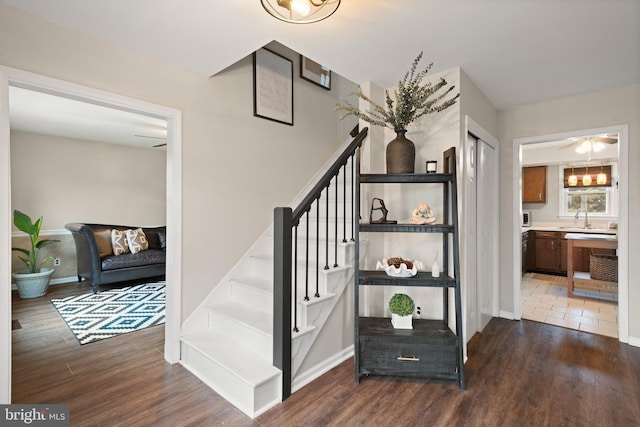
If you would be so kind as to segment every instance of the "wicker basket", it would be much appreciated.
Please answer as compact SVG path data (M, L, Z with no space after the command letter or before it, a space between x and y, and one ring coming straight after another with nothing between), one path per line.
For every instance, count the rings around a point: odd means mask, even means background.
M613 282L618 282L618 258L616 255L600 254L590 254L590 275L592 279Z

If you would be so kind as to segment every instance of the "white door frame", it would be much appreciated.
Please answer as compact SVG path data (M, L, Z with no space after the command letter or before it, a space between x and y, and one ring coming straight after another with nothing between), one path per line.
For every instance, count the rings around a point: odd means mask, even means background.
M0 65L0 167L0 194L6 194L0 198L0 227L7 232L0 233L0 265L11 266L11 200L10 149L8 129L5 136L4 122L9 123L9 108L6 108L8 100L7 94L9 85L62 96L86 102L154 117L166 120L168 124L166 167L166 203L167 239L170 243L167 248L166 278L167 284L166 290L165 359L170 363L177 363L180 357L182 237L181 233L182 215L182 168L181 111L122 96L29 72ZM0 314L0 404L11 403L11 277L10 267L0 272Z
M521 174L522 166L522 145L556 141L572 137L582 137L596 134L619 133L620 137L618 149L619 181L618 193L619 197L618 232L618 330L619 342L628 343L629 337L629 299L628 295L629 285L628 265L629 259L628 247L629 243L628 226L629 206L628 197L629 193L628 164L628 125L617 125L608 127L581 130L534 137L519 138L513 139L513 204L512 245L514 254L513 289L514 319L521 320L522 314L520 296L522 263L521 254L522 208Z
M468 153L467 135L470 133L490 146L493 150L494 156L493 161L495 165L499 165L499 140L487 131L470 117L466 114L465 119L465 129L463 137L463 153ZM492 286L493 300L491 306L493 317L499 316L499 265L498 261L499 249L499 224L498 215L495 215L491 225L496 232L492 236L493 241L492 244L496 250L496 254L490 267L493 271L496 279ZM499 194L499 171L496 167L494 176L492 178L492 190L495 194ZM465 296L465 306L463 314L463 324L466 324L467 308L467 304L474 304L478 314L479 301L466 301L466 294ZM466 167L467 159L463 158L464 190L464 197L466 197L466 192L472 190L467 185ZM464 209L464 228L468 227L472 224L468 212ZM472 338L474 331L465 331L466 338L465 343ZM464 283L464 277L476 273L468 271L466 267L462 278ZM479 325L480 319L477 315L478 324L476 326L476 331ZM465 247L465 252L470 249Z

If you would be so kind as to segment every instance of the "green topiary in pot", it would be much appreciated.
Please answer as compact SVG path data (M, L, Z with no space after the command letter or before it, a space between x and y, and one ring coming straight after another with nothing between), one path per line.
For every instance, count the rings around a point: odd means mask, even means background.
M392 296L389 302L389 308L392 314L396 314L400 316L405 316L412 315L415 307L412 298L405 294L397 293Z

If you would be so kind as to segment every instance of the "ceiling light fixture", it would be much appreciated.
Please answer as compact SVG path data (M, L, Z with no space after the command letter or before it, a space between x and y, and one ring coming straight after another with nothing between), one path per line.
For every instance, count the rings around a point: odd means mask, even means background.
M270 15L282 21L290 23L298 23L302 24L318 22L330 16L336 11L340 4L341 0L261 0L261 4Z
M570 176L568 178L568 185L571 186L576 186L578 181L577 177L574 172L574 168L572 168L572 172Z
M588 166L587 166L585 174L583 175L582 182L584 186L590 186L592 183L592 178L588 170Z
M601 171L597 176L596 183L599 185L605 185L607 182L607 175L604 173L602 165L601 166Z

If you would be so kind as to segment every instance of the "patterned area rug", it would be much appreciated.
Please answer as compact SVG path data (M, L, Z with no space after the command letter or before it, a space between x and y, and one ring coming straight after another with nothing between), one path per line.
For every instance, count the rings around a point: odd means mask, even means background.
M165 281L152 283L104 291L97 294L93 293L59 299L51 299L52 303L68 326L81 344L85 344L165 323Z

